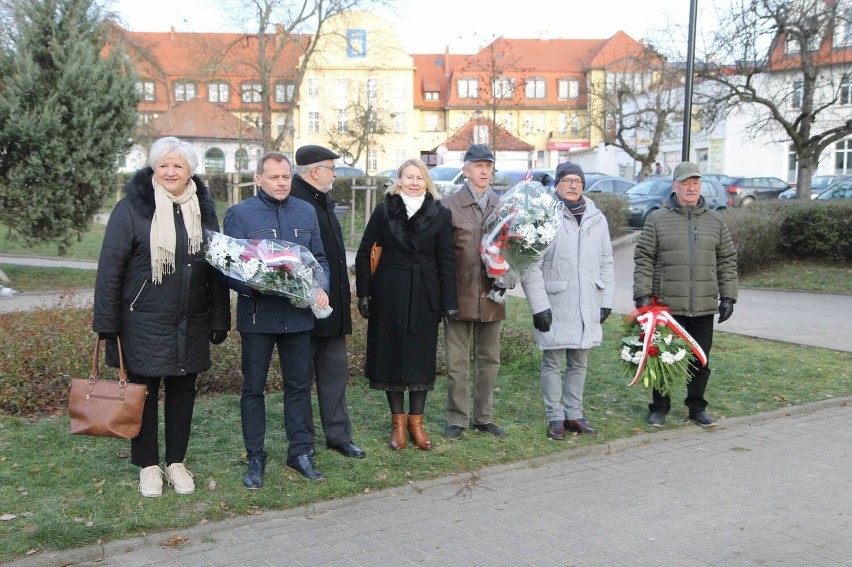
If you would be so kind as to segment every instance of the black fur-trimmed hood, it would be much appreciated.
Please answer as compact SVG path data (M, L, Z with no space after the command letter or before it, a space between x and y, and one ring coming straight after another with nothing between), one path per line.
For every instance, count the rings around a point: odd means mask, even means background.
M155 210L154 190L152 180L154 173L152 168L149 166L136 171L124 188L126 197L131 205L144 216L149 219L153 218ZM190 177L196 184L200 210L203 224L217 224L215 205L207 187L197 175Z
M390 234L409 252L413 253L417 251L416 236L427 227L438 213L438 204L431 194L427 192L422 207L409 219L407 215L405 205L400 195L394 194L387 195L385 199L385 206L388 218L387 219Z

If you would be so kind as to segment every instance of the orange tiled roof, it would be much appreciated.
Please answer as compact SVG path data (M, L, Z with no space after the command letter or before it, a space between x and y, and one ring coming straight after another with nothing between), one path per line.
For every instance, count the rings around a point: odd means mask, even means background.
M414 62L415 70L414 106L420 108L428 108L440 109L446 105L450 78L454 68L465 60L470 55L454 54L446 52L442 54L416 54L411 56ZM433 92L438 92L438 100L425 100L426 91Z
M171 109L146 125L154 136L165 136L170 135L188 139L212 139L256 141L261 139L261 133L257 128L240 119L217 104L208 101L202 98L197 98L178 104Z
M471 144L476 143L474 136L474 128L481 126L491 127L490 121L480 118L474 118L469 121L443 144L448 150L455 151L466 151ZM495 151L532 151L535 147L517 138L498 125L493 126L496 134L495 141Z

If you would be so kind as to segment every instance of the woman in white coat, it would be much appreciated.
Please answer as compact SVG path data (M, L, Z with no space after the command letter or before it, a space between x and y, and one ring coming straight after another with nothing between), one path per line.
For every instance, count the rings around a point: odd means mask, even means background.
M563 221L554 240L543 255L530 269L521 282L532 312L537 346L543 351L541 371L542 394L548 422L548 438L563 440L567 432L594 435L598 432L589 425L583 414L583 396L589 348L600 345L602 338L602 324L611 312L614 295L614 275L611 242L606 219L592 201L582 197L585 181L583 170L576 164L568 162L559 165L556 171L555 186L558 197L564 203Z

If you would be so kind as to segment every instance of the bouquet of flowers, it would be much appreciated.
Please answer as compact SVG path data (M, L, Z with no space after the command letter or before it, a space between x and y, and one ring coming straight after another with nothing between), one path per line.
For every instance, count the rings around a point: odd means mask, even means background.
M555 237L562 220L562 203L535 180L520 183L502 197L499 204L486 220L484 234L479 251L486 268L487 275L495 280L494 289L488 297L498 303L505 303L505 289L513 288L534 262L538 260Z
M311 308L318 319L328 317L333 310L330 306L320 310L315 304L315 295L317 290L322 289L327 277L319 264L309 250L297 244L281 240L265 239L259 240L236 239L220 233L206 230L207 244L205 248L205 258L209 264L227 276L243 282L251 288L264 293L288 297L293 305L299 308Z
M706 356L699 344L675 321L667 307L657 304L654 299L652 306L639 308L627 316L626 322L627 326L625 335L622 339L621 359L627 368L626 373L635 372L633 379L628 386L633 386L641 380L645 388L655 389L666 395L670 396L689 381L688 366L696 359L705 365L707 361Z

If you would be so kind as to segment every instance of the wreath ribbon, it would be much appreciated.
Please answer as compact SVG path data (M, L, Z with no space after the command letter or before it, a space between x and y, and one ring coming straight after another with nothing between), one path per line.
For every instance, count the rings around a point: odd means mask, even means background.
M708 364L706 354L698 343L674 318L667 306L659 304L656 298L652 298L652 305L641 307L633 311L628 315L628 319L635 319L639 324L641 329L644 334L643 347L635 376L628 386L632 386L637 383L647 362L648 352L652 342L654 332L657 326L668 328L687 343L702 365Z

